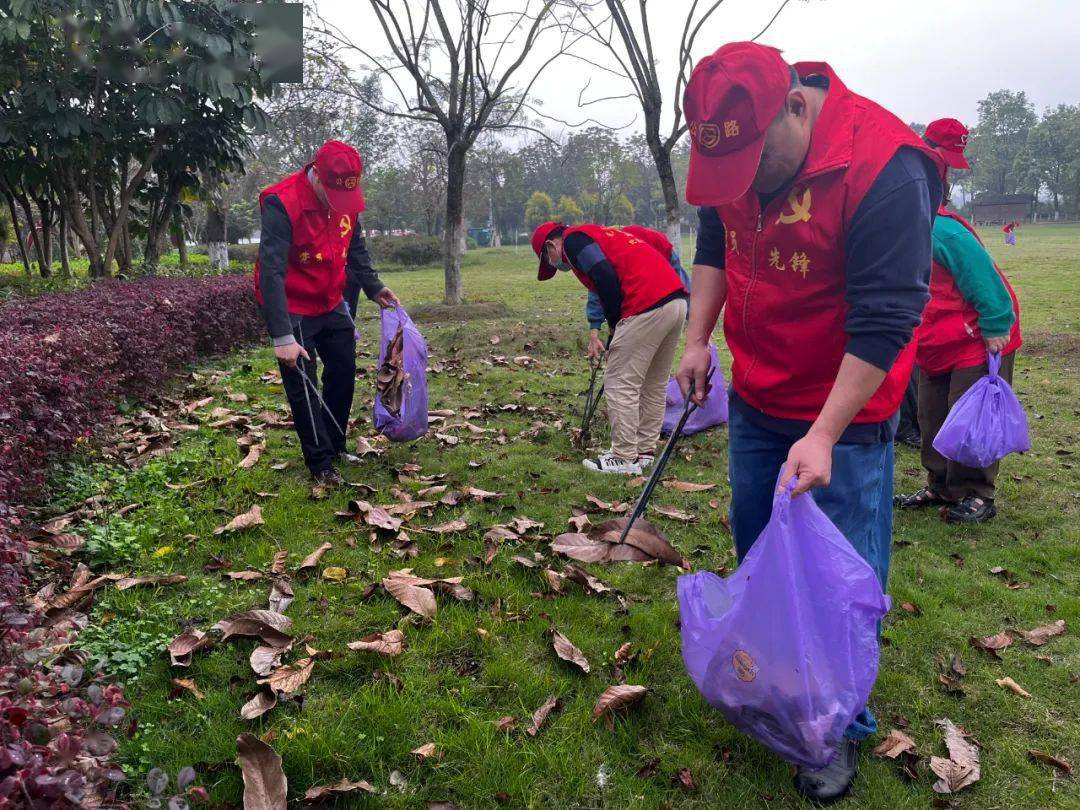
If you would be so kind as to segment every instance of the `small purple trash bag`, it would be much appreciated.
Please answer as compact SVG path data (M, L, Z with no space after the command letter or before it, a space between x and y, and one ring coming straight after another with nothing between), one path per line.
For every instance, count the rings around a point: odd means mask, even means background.
M956 401L933 441L933 447L944 457L965 466L980 469L988 467L1010 453L1029 451L1031 447L1027 419L1022 406L1008 383L998 375L1002 358L994 352L988 359L988 374L977 381Z
M406 376L402 388L402 401L400 412L396 415L387 410L377 391L374 406L374 425L376 430L396 442L410 441L425 435L428 430L428 398L426 378L427 358L427 345L423 337L403 307L381 310L381 329L379 366L385 361L387 348L394 337L400 324L402 328L403 346L403 366Z
M703 406L696 408L689 416L681 435L690 435L727 422L728 418L728 404L727 393L719 363L718 353L715 345L710 343L711 368L715 369L709 395ZM666 403L663 423L661 432L666 435L672 432L681 417L685 401L676 378L671 376L666 389Z
M688 672L707 702L721 711L734 726L790 762L815 769L827 766L846 728L865 705L877 675L879 655L878 623L891 607L874 572L808 495L791 498L793 483L773 499L771 519L737 570L725 579L707 571L678 577L683 659Z

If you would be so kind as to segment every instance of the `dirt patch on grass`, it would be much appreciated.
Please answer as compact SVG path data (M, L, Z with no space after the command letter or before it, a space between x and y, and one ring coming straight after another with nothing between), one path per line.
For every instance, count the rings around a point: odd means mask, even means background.
M505 304L501 302L477 301L454 306L443 304L422 304L409 307L409 314L416 323L446 323L465 322L477 319L495 319L507 316L509 311Z
M1048 357L1073 360L1080 356L1080 333L1030 332L1025 331L1023 335L1024 343L1020 351L1025 354L1037 357Z

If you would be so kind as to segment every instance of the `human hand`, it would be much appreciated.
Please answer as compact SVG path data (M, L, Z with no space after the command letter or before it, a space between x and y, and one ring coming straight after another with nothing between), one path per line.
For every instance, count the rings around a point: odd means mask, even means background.
M401 302L389 287L384 287L374 296L374 301L382 308L386 309L400 306Z
M1009 336L990 337L984 336L984 342L989 353L999 353L1005 348L1009 341Z
M699 345L687 344L676 377L684 399L690 388L690 383L694 382L694 393L693 400L699 407L704 404L709 392L709 385L707 379L711 364L710 352L706 345Z
M310 357L302 345L297 342L274 347L274 352L277 359L283 363L286 367L295 368L300 357L310 361Z
M597 332L593 330L590 334L588 346L588 357L591 364L599 362L605 353L605 348L603 342L601 341Z
M835 443L830 437L812 431L791 446L777 492L781 492L793 476L798 476L798 481L792 493L792 497L800 495L815 487L828 486L831 480L831 472L832 450Z

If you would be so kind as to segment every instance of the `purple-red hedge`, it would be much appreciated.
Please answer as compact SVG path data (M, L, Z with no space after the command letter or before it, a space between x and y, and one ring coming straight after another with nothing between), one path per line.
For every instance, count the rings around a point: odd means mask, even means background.
M205 356L225 353L266 334L254 300L250 276L234 275L218 277L147 280L99 283L85 290L11 301L0 307L0 502L16 503L42 484L49 458L69 450L76 440L113 416L122 397L150 397L177 367Z

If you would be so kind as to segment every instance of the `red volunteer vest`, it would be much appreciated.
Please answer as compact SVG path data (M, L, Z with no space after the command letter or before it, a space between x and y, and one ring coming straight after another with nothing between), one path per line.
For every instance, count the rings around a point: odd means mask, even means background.
M978 312L961 294L948 267L934 260L930 281L930 299L924 311L922 321L915 333L917 345L916 363L929 376L937 376L957 369L981 365L987 361L987 352L978 324ZM1018 300L1009 281L995 262L994 266L1008 291L1013 303L1014 319L1009 341L1002 354L1012 353L1022 345ZM948 217L960 223L982 243L973 227L958 214L941 207L938 212L938 217Z
M668 261L670 254L670 242L668 253L663 256L646 242L622 230L603 226L586 224L567 228L564 237L576 232L584 233L595 241L614 268L623 293L622 317L626 318L648 310L660 301L679 291L686 292L684 285ZM592 280L587 275L576 268L571 269L584 286L595 292L596 288Z
M808 153L802 169L789 188L761 210L757 193L751 190L734 202L717 208L726 229L726 268L727 290L724 331L733 356L732 383L737 394L752 407L778 418L812 421L817 418L836 379L848 339L844 329L846 310L845 235L856 210L882 169L902 146L918 149L943 170L941 158L927 146L903 122L877 104L848 90L826 63L801 63L794 65L800 75L823 74L829 78L828 96L816 121ZM857 424L888 420L898 409L914 363L915 343L909 343L900 353L882 385L854 420Z
M672 244L663 232L640 225L631 225L620 229L632 236L641 240L648 244L661 254L665 259L670 260L673 250Z
M312 316L326 314L335 309L343 299L346 259L355 224L354 217L325 209L317 197L306 175L305 168L266 188L260 193L260 208L268 195L278 195L292 225L292 242L288 256L285 287L289 313ZM255 271L255 296L261 306L262 300L259 283L260 269L256 260Z

